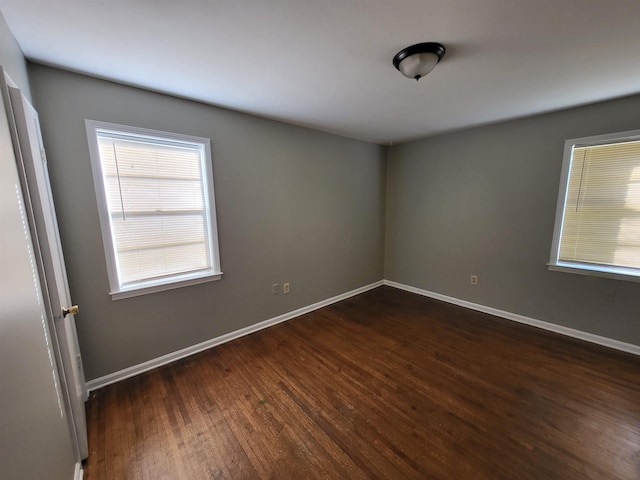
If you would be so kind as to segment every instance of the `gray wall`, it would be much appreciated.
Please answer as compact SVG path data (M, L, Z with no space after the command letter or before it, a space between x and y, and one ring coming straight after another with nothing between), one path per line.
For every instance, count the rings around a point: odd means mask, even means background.
M383 278L385 179L385 152L383 147L280 123L33 64L29 70L35 104L40 116L72 297L80 305L77 326L88 381L377 281ZM86 118L211 138L222 269L224 274L220 281L112 302L108 294L108 281L84 124ZM291 294L271 295L271 283L292 282Z
M0 223L1 227L0 240L0 386L0 477L13 480L44 478L55 480L72 480L75 462L67 420L61 417L52 371L48 346L51 342L47 335L45 319L46 311L42 299L42 292L33 263L34 254L28 231L24 224L24 201L19 185L19 178L7 119L0 95ZM27 95L29 90L24 59L4 20L0 14L0 64Z
M425 139L392 147L388 150L387 183L385 278L391 280L441 294L635 344L640 346L640 284L550 271L545 267L549 259L565 139L636 129L640 128L640 96L627 98ZM479 274L479 286L470 285L470 274ZM605 301L608 293L616 293L615 303Z
M6 23L1 13L0 16L0 60L4 69L28 99L31 99L31 93L28 79L27 66L24 57L20 48L13 36Z

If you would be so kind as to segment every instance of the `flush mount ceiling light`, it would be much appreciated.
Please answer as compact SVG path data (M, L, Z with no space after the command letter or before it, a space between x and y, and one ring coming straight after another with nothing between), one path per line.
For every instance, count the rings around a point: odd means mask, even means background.
M394 66L405 76L412 79L418 80L429 73L443 57L445 53L445 48L442 44L433 42L426 42L413 45L402 50L395 55L393 59Z

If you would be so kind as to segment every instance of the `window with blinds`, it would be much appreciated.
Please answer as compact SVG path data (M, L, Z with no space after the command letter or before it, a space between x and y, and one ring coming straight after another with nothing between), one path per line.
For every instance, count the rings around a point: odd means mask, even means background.
M111 289L114 298L124 297L216 279L220 277L209 140L206 139L86 120L90 146Z
M640 281L640 131L586 138L568 141L565 147L565 159L552 256L550 266L559 269L575 269L579 272Z

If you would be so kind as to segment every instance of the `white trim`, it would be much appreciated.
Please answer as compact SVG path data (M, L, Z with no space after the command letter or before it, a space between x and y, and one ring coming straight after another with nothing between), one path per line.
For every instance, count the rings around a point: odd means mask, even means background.
M379 281L298 309L235 331L216 337L206 341L156 358L98 378L88 381L86 385L88 391L90 392L125 379L173 362L216 346L258 331L343 300L376 288L383 285L383 280Z
M168 290L220 279L223 272L221 272L213 176L213 167L211 151L211 142L209 138L195 136L85 119L85 124L99 216L103 241L111 298L115 300ZM121 285L112 221L109 211L98 138L100 132L111 134L119 134L123 137L142 137L164 145L188 145L192 147L198 147L203 175L202 184L204 193L205 229L210 260L210 267L204 276L201 271L170 275L162 279L152 278L135 285Z
M389 286L474 310L575 338L600 345L640 356L640 346L619 341L589 333L493 308L388 280L382 280L313 304L217 337L206 341L159 357L89 381L86 383L87 391L91 392L103 387L187 357L219 345L283 322L384 285Z
M640 269L634 268L615 267L603 266L592 264L583 264L576 262L563 262L559 261L554 264L548 264L549 270L582 275L596 276L606 278L635 282L640 282Z
M554 224L554 230L552 240L552 247L550 255L550 259L548 265L555 265L558 260L560 241L562 234L564 215L566 205L567 191L569 180L569 174L573 157L573 151L574 143L570 140L566 140L564 148L563 159L559 189L556 207L556 212Z
M638 130L634 130L621 132L617 132L599 135L575 138L566 140L566 144L574 145L580 147L611 143L630 141L635 141L640 140L640 129Z
M144 287L138 286L125 291L125 289L113 292L110 292L112 300L116 300L165 291L188 286L219 280L222 276L222 272L218 272L216 273L208 273L205 275L189 278L185 278L184 280L172 280L168 283L158 284L158 283Z
M384 286L385 285L439 300L499 317L509 320L539 328L607 347L640 356L640 346L620 341L559 325L539 320L513 313L478 304L437 293L406 285L388 280L383 280Z
M78 461L75 465L74 478L74 480L82 480L83 478L83 473L82 464L79 462Z

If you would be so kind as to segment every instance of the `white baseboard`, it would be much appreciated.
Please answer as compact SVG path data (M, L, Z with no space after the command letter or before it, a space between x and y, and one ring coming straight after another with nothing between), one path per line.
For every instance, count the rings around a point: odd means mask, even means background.
M159 357L89 381L86 385L88 393L108 385L159 367L219 345L277 324L373 289L382 285L386 285L467 308L510 320L600 345L640 356L640 346L627 343L536 319L478 304L388 280L382 280L313 304L203 342ZM83 478L81 469L79 479Z
M83 478L83 473L82 464L79 462L78 461L75 465L74 478L74 480L82 480Z
M299 316L329 305L376 288L384 284L382 280L313 304L249 326L165 355L89 381L86 384L87 391L90 392L111 384L173 362L238 338L286 321Z
M640 346L623 342L605 337L574 329L501 310L448 296L388 280L383 280L384 285L393 287L460 306L492 315L557 333L589 342L618 350L637 355L640 355Z

